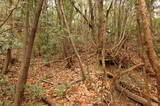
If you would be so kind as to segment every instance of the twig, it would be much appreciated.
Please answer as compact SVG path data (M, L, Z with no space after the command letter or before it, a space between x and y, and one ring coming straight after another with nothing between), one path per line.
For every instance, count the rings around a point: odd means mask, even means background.
M44 80L40 80L41 81L52 85L56 85L54 83Z
M56 60L46 62L42 62L34 63L34 62L30 64L32 65L43 64L47 64L51 63L60 62L64 61L70 58L75 56L75 53L74 55L64 58L66 59Z
M93 28L91 24L86 17L75 5L75 4L73 0L71 0L72 5L79 14L80 12L80 14L84 19L87 23L91 29Z
M75 83L76 84L83 81L81 78L80 80L79 80L72 82L71 83L72 87Z
M126 70L121 72L117 77L119 77L131 71L132 71L137 68L144 65L144 63L140 63L140 64L135 65L129 68L130 69L126 69Z
M17 7L13 8L8 16L2 23L0 26L0 28L4 25L12 14L13 12L16 8Z
M0 34L1 34L10 30L17 28L19 28L17 25L16 27L10 28L7 29L0 32Z
M16 7L12 9L8 16L2 23L0 26L0 28L4 25L13 13L16 8L17 10L18 3L19 5L20 0L18 0L15 6Z
M30 64L33 65L46 64L52 63L61 62L65 61L70 58L76 56L76 54L74 54L72 55L67 57L63 59L56 60L52 60L47 62L37 62L35 63L34 61ZM90 55L89 56L88 59L95 55L96 55L96 51L93 51L93 53L91 52L92 53L89 52L89 54L92 54ZM86 54L88 54L88 53L82 53L80 54L82 55L81 58L83 55L86 56Z

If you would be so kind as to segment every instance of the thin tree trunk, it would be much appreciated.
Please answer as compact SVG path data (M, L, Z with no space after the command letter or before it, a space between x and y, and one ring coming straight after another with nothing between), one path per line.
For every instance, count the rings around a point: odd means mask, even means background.
M105 38L105 34L106 20L105 21L106 18L104 14L103 6L103 2L105 1L102 0L97 1L98 3L97 2L98 8L98 22L99 20L98 29L98 55L100 56L102 60L102 65L104 69L105 67L105 59L104 55L105 51L105 46L104 48L105 44L105 40L106 42Z
M153 34L151 29L150 14L147 8L146 1L144 0L138 0L139 6L139 13L141 13L141 18L143 27L143 31L145 36L144 37L145 45L143 46L146 46L146 52L152 66L152 67L154 70L156 74L157 86L158 96L160 101L160 66L158 57L154 49L154 47L152 39L153 39ZM158 105L160 106L160 104Z
M101 87L103 88L105 84L105 77L106 73L105 62L105 40L106 42L105 37L105 31L106 25L105 20L106 18L104 14L103 6L104 0L99 0L97 1L98 11L98 23L99 21L98 28L98 46L97 51L98 55L97 53L98 60L102 60L102 65L103 77ZM104 96L104 93L102 89L101 96L101 105L105 105L103 103L104 99L103 94Z
M6 74L8 71L9 66L11 62L11 58L12 60L11 55L11 48L8 48L7 51L5 63L3 69L3 74Z
M70 36L69 40L70 39L72 46L77 57L80 65L81 70L82 80L83 81L86 79L84 71L84 69L82 61L78 52L74 42L72 38ZM64 21L63 19L64 23L64 24L67 30L68 35L71 35L71 31L69 30L71 30L67 21L65 11L64 13L64 8L62 2L62 0L60 0L60 4L61 8L60 6L62 14Z
M12 59L12 55L11 54L12 52L11 47L7 49L7 51L5 63L3 69L3 73L6 74L9 70L8 69ZM13 28L13 14L11 14L9 18L9 23L11 27L12 28ZM12 5L12 0L8 1L10 2L10 8ZM10 33L13 34L13 31L11 28ZM11 40L9 43L10 47L12 44Z
M34 19L33 25L32 27L30 36L28 35L24 35L29 37L29 42L27 43L28 42L23 42L28 44L25 45L28 45L26 49L26 53L22 54L24 55L24 60L23 60L20 73L18 77L18 80L16 88L16 93L14 102L14 106L20 106L22 102L23 98L24 91L24 87L26 83L28 74L29 67L31 58L32 50L33 46L36 33L38 25L39 19L41 12L43 4L43 1L45 0L40 0L38 6ZM27 16L28 18L28 15ZM25 51L25 48L24 49Z
M94 13L93 10L94 12L93 4L92 0L88 0L89 8L90 18L90 22L92 27L91 28L91 33L93 40L94 44L97 44L98 40L97 42L97 35L96 37L97 32L96 34L95 21Z
M68 37L66 36L63 40L62 42L63 46L63 54L65 58L70 57L72 53L71 47L71 43ZM57 8L57 12L59 17L59 25L64 26L66 26L63 24L65 24L63 20L64 20L64 18L62 14L63 14L61 10L61 3L60 2L62 1L58 0L54 0L56 1ZM71 68L73 64L72 57L67 59L67 63L66 68Z
M27 50L27 48L29 41L28 37L29 39L29 2L28 4L29 0L27 0L26 9L26 12L25 25L24 24L25 28L24 32L25 30L24 35L24 42L23 47L24 51L23 49L23 54L25 57ZM26 59L22 57L22 58L25 59L21 61L25 61L25 60Z

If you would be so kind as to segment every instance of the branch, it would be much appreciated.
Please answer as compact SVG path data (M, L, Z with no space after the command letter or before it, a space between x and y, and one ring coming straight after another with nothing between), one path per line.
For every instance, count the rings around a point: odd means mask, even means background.
M71 3L72 5L79 14L80 12L80 14L84 19L87 23L92 30L92 25L91 24L83 13L75 6L75 2L72 0L71 1Z
M58 106L50 99L52 98L46 97L42 97L41 99L42 101L50 106Z
M40 80L41 81L52 85L56 85L54 83L44 80Z
M4 20L0 26L0 28L5 24L12 14L13 12L16 8L17 7L13 8L7 18Z
M14 26L16 27L9 28L5 30L2 30L0 33L1 34L10 30L17 28L19 28L19 26ZM23 26L22 25L22 27L23 27Z
M125 70L126 71L122 71L119 75L119 77L135 69L139 67L144 65L144 63L140 63L140 64L135 65L131 67L130 68Z
M113 0L112 0L106 12L106 18L108 18L108 16L113 4Z
M18 3L19 5L20 0L18 0L15 6L16 7L12 9L8 16L2 23L0 26L0 28L5 24L11 15L12 15L14 10L17 9Z

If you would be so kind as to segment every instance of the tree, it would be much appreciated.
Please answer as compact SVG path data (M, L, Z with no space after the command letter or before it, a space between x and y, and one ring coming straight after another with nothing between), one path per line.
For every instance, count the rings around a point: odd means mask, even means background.
M67 63L66 67L68 68L72 68L71 67L73 64L72 57L69 56L73 55L72 54L71 43L68 36L65 36L62 42L63 46L63 53L65 58L67 58L69 59L67 59ZM63 14L61 10L61 5L62 5L65 4L67 4L65 2L67 1L55 0L56 4L57 14L59 18L58 21L59 25L65 28L65 24ZM69 25L70 27L72 20L72 16L71 15L73 15L68 12L70 11L68 11L70 8L67 10L67 7L66 9L67 13L70 14L70 19L69 17L68 19L66 17L66 20L70 20L69 21L70 24ZM71 58L69 58L67 57L70 57ZM64 6L65 9L65 5ZM66 33L65 31L64 33Z
M147 8L146 1L144 0L138 0L138 4L139 6L138 10L141 16L142 23L143 27L144 39L145 45L144 45L148 58L149 59L153 69L154 69L154 70L156 74L157 86L158 96L160 101L160 76L159 78L160 74L160 68L159 59L154 49L153 40L153 34L151 29L150 14ZM160 104L158 105L160 106Z
M105 44L105 40L106 42L105 36L105 32L106 32L105 28L106 26L106 22L103 7L104 9L103 5L104 1L103 0L99 0L98 2L97 0L98 10L98 23L99 21L98 28L98 53L101 53L99 54L102 60L102 64L104 69L105 67L105 62L104 58L106 57L104 57L105 51L105 46L104 48Z
M12 42L10 40L9 44L10 46L7 50L6 58L5 63L3 68L3 72L5 75L8 71L9 66L11 62L12 57L11 52L12 54L11 49ZM13 15L12 13L9 17L9 23L11 27L10 33L13 37L13 29L12 31L13 25ZM13 3L13 1L11 0L9 0L10 7L12 7Z
M97 43L96 33L97 35L96 30L96 29L95 25L96 27L95 23L95 19L96 19L94 15L94 11L93 2L92 0L88 0L89 10L90 21L91 27L91 32L93 40L93 41Z
M59 0L60 2L60 9L62 14L64 25L64 27L68 30L66 31L69 37L69 41L70 41L76 55L78 59L81 70L82 80L83 81L86 79L85 74L85 73L84 70L85 72L82 61L78 52L74 42L73 40L74 39L70 37L71 35L71 23L69 26L69 23L67 21L66 15L64 11L63 2L63 0Z
M36 12L35 15L33 24L31 29L31 33L30 34L28 33L24 33L27 35L24 35L28 37L25 37L29 39L28 40L27 42L24 42L26 46L26 48L23 48L26 53L24 52L23 62L21 66L21 70L19 76L18 75L18 80L16 88L16 92L14 104L16 106L20 106L22 102L23 97L24 89L27 79L29 67L31 58L32 50L33 46L36 33L38 25L39 19L41 12L43 4L43 1L45 0L40 0L38 3L38 7ZM27 27L29 20L28 22L28 18L29 16L27 11L26 20L26 25ZM28 9L29 7L27 6L26 10L29 11ZM27 0L27 3L30 3L29 2L29 0ZM29 4L26 4L28 5L29 5ZM27 28L26 29L27 31Z

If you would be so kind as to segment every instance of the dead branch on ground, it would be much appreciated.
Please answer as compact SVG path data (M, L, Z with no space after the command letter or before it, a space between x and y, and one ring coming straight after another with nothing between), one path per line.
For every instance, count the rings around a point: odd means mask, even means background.
M42 97L41 99L44 103L49 105L50 106L58 106L50 99L52 98L46 97Z

